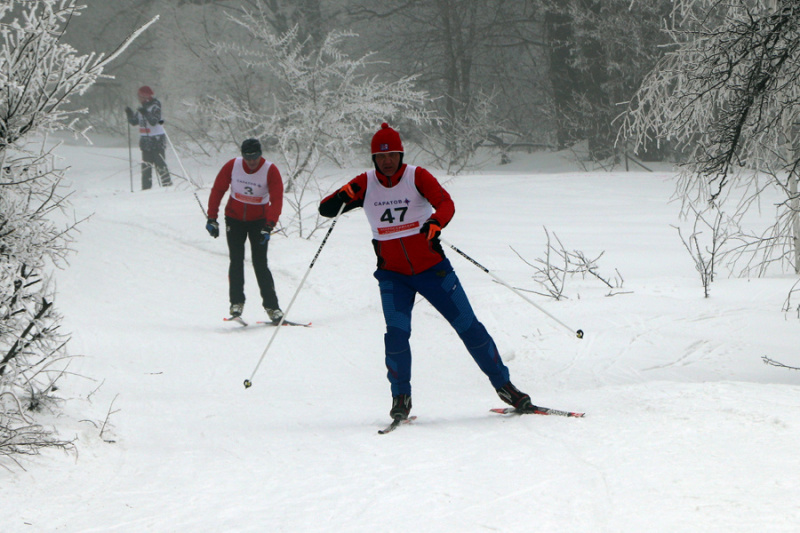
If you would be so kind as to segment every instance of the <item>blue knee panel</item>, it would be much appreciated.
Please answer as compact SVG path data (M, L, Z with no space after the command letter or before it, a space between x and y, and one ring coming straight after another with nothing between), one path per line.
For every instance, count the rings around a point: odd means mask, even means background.
M395 300L393 297L393 282L388 280L380 280L379 285L381 294L382 306L387 328L393 327L408 332L410 335L411 325L410 309L397 309Z
M451 324L455 331L460 334L470 327L475 319L475 316L464 290L454 272L452 270L446 277L441 286L459 312L459 315L452 320Z

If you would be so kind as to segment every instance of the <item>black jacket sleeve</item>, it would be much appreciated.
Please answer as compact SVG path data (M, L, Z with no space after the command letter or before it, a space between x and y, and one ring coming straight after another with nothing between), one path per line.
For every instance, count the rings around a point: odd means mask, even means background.
M319 206L319 212L323 217L332 218L336 216L339 212L339 210L344 202L337 195L337 193L334 193L322 200ZM347 204L346 203L343 213L363 206L363 199L357 199Z

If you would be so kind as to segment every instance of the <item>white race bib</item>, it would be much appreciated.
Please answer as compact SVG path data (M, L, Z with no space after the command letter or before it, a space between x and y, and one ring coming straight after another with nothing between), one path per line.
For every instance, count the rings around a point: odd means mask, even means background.
M434 213L431 205L418 191L415 184L415 166L407 165L404 173L398 184L393 187L386 187L380 183L375 170L367 171L367 188L365 193L364 208L368 220L371 225L374 239L382 241L404 237L419 233L421 226Z
M264 205L269 203L269 194L267 180L268 171L272 163L267 160L255 173L249 174L244 169L244 161L242 157L236 157L233 167L231 178L231 197L243 203L259 205Z

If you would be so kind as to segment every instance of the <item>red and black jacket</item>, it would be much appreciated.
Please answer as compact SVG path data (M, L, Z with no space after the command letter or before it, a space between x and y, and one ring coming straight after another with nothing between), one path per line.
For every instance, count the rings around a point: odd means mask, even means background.
M409 275L418 274L441 262L445 257L438 238L428 241L426 235L417 234L383 241L372 240L377 258L377 268ZM443 228L448 224L454 215L455 207L449 194L432 174L423 168L417 167L414 175L415 185L420 194L432 205L434 212L431 217ZM343 213L362 206L367 186L367 173L362 173L349 182L353 190L357 190L354 199L345 205ZM319 207L320 215L330 218L336 216L343 202L335 192L322 200ZM406 164L403 164L393 176L387 177L376 171L378 178L385 187L392 187L398 184L406 169Z

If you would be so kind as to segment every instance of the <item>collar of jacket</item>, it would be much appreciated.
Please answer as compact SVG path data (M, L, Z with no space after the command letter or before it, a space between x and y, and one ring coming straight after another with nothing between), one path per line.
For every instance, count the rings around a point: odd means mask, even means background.
M386 187L392 187L398 184L406 169L407 165L408 164L404 163L400 167L396 173L389 177L386 176L379 171L376 171L376 175L381 184Z

